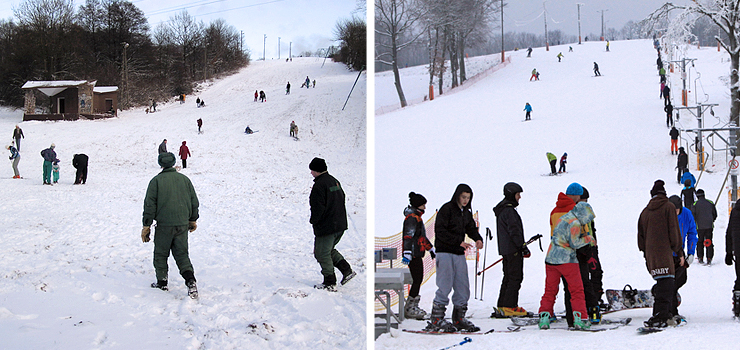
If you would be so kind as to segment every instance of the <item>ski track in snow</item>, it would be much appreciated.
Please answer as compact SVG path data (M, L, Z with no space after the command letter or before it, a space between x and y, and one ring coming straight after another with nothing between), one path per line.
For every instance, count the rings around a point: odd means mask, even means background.
M657 56L650 40L611 41L611 52L605 52L603 41L572 45L575 52L567 53L568 45L535 48L530 59L524 51L510 52L512 63L465 90L375 118L375 235L383 237L399 233L410 190L422 194L428 199L426 219L451 197L457 183L467 183L473 188L473 209L479 211L482 234L487 226L495 232L495 218L491 210L502 198L502 186L508 181L518 182L524 189L518 211L523 220L526 238L549 231L549 215L559 194L573 181L588 187L594 212L605 289L622 289L626 283L638 289L649 289L653 284L636 241L637 218L650 199L649 192L657 178L665 179L668 195L679 194L682 187L676 183L676 156L670 155L670 140L659 92L659 80L655 63ZM716 349L733 348L738 339L738 324L731 320L731 293L735 276L733 267L724 265L724 237L728 219L727 187L720 188L728 167L724 152L715 152L706 167L715 171L703 174L698 187L705 189L708 199L715 200L720 191L714 232L715 256L712 267L693 265L688 269L688 283L680 289L682 304L678 311L689 319L687 326L651 335L637 335L635 329L652 314L649 309L624 311L606 317L633 317L632 324L616 330L594 334L528 329L516 333L475 336L465 350L498 348L503 344L515 344L519 348L570 349L580 343L598 349ZM711 47L691 48L686 57L698 59L690 72L689 106L694 105L698 91L699 102L718 103L714 117L705 114L707 128L727 121L730 107L728 88L722 81L729 73L728 55ZM487 271L482 301L474 299L474 261L468 264L471 292L469 304L471 321L483 329L504 329L512 322L488 318L495 307L502 275L499 265ZM519 305L536 313L544 288L544 255L534 244L532 257L526 260ZM428 336L393 331L375 341L375 349L441 348L462 341L463 335ZM557 177L539 176L550 169L544 153L549 151L559 156L568 152L568 173ZM391 80L382 74L376 81L376 101L398 100ZM421 307L429 312L436 288L433 278L421 288ZM680 104L681 88L680 71L670 74L674 105ZM678 127L696 128L696 120L684 109ZM499 258L495 238L488 243L488 265ZM532 122L523 123L525 102L532 104ZM405 321L403 328L419 329L425 327L422 321ZM541 81L528 82L533 67L541 72ZM695 154L690 154L690 170L698 177ZM593 79L593 61L598 63L603 77ZM564 312L561 291L554 312ZM694 86L698 71L702 75L698 89ZM561 51L566 56L558 64L556 56ZM542 241L545 252L549 242ZM681 135L692 140L694 135Z
M0 116L0 129L8 132L8 139L15 124L20 124L26 137L21 142L20 172L24 179L15 181L9 164L0 167L3 239L0 251L0 338L4 348L54 349L71 348L296 349L365 348L365 325L366 305L365 223L366 93L364 73L344 111L340 111L357 75L341 65L314 58L297 58L289 64L283 61L254 62L237 74L209 82L182 104L173 101L159 104L157 113L145 114L143 109L121 112L118 118L94 121L56 122L21 122L22 111L3 110ZM201 203L197 230L190 234L190 255L198 281L200 300L191 301L172 257L169 262L170 292L164 292L148 287L154 280L151 243L140 242L142 202L149 179L158 173L157 147L164 137L168 139L168 150L176 154L183 139L193 153L182 173L191 178ZM307 165L315 155L327 159L329 171L341 181L347 194L347 210L352 222L338 247L359 275L336 294L312 289L322 279L314 257L308 198L313 181ZM61 168L59 185L42 186L40 151L54 142ZM75 170L70 162L74 153L86 153L90 158L87 185L73 186ZM307 74L318 82L315 89L298 89ZM290 121L298 123L300 142L288 136ZM254 89L265 90L269 102L253 102ZM197 135L196 119L203 118L203 134ZM208 106L196 109L195 97L203 98ZM287 81L292 85L291 96L284 95ZM259 133L244 135L247 124Z

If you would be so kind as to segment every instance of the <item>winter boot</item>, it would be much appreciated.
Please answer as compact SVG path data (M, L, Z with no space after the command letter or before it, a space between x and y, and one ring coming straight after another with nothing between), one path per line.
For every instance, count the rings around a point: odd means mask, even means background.
M740 317L740 291L734 291L733 294L733 312L735 316L736 317Z
M196 284L196 280L193 278L194 279L190 279L185 283L188 289L188 296L192 299L197 299L198 297L198 292Z
M460 331L467 332L475 332L480 331L480 328L476 326L471 322L464 317L467 311L467 306L454 306L453 310L452 319L452 323L455 328Z
M659 318L656 316L652 316L651 318L646 321L644 321L644 325L645 327L654 328L664 328L668 326L666 320Z
M574 319L573 322L574 323L573 327L578 330L586 330L590 329L591 324L588 318L584 319L581 318L581 313L577 311L574 311L573 314Z
M431 313L431 319L427 323L427 327L423 330L428 331L450 333L457 331L455 327L445 319L446 306L434 303Z
M405 316L406 318L413 319L422 320L427 315L426 311L425 311L418 306L420 301L420 296L417 295L416 297L408 297L404 308Z
M314 288L318 289L325 290L332 292L336 292L337 291L336 284L336 276L332 274L333 275L325 276L324 277L323 283L315 285L314 284Z
M551 319L550 313L545 311L546 312L541 312L539 315L539 329L550 329L550 323Z
M601 320L601 313L600 308L599 306L595 306L590 308L589 309L589 321L593 324L599 324Z
M340 282L341 285L345 285L347 283L356 276L356 272L353 271L347 261L343 259L335 264L335 268L336 266L340 271L342 273L343 277Z
M168 291L168 281L166 280L159 281L159 280L156 282L151 284L151 287L160 289L164 291Z

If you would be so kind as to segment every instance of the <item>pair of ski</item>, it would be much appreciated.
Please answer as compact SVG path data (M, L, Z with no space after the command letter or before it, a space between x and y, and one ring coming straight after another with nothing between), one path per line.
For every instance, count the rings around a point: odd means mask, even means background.
M453 334L474 335L484 335L494 333L511 333L520 331L523 328L520 326L508 326L505 330L501 329L495 329L493 328L486 331L470 332L461 331L451 332L436 331L426 330L417 330L403 329L404 332L419 334L447 335Z

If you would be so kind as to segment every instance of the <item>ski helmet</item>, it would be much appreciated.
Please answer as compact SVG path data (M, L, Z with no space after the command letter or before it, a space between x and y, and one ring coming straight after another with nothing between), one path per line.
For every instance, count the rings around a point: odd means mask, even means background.
M503 188L503 193L505 197L508 197L513 196L517 193L523 192L523 191L522 187L518 184L514 182L510 182L506 184L505 184Z

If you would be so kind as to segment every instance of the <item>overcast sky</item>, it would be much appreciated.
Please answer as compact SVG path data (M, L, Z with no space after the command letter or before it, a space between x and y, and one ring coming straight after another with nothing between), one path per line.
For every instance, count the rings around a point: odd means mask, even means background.
M281 58L288 56L290 42L292 42L292 51L294 55L306 50L314 51L319 48L327 47L333 43L334 31L337 20L344 18L350 19L354 15L365 17L365 13L356 11L356 0L132 0L131 2L144 12L152 29L184 10L197 19L207 24L216 19L221 18L238 30L244 32L244 45L250 49L252 59L262 58L264 35L267 35L265 47L267 59L278 57L278 37L280 37ZM0 18L14 18L12 8L23 2L19 0L0 0ZM77 10L86 0L74 0Z
M536 0L503 0L508 4L504 9L504 32L528 32L538 34L544 34L543 2L547 11L548 31L559 30L571 35L578 35L578 3L584 4L580 7L581 25L581 33L584 37L590 33L601 34L601 11L604 10L604 22L605 28L614 28L619 31L630 20L637 22L641 20L668 1L660 0L552 0L546 1ZM687 0L671 0L675 5L685 5L691 2Z

